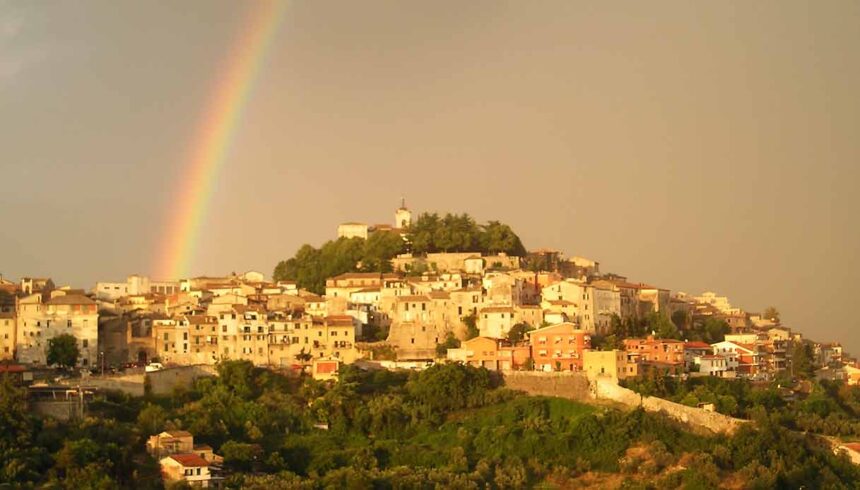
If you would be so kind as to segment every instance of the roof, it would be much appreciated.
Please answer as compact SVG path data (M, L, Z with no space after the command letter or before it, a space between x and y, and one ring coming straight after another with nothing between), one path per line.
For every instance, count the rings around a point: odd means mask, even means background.
M55 297L46 302L46 304L51 305L95 305L96 303L88 297L81 295L76 295L64 295Z
M550 329L554 329L560 327L569 327L578 332L586 333L585 331L580 329L574 324L570 322L564 322L552 325L551 325L534 330L527 332L529 336L533 335L537 333L546 331Z
M489 307L485 307L480 310L481 313L503 313L514 312L513 307L507 306L493 306Z
M203 458L196 454L175 454L168 457L169 459L173 459L180 464L185 467L208 467L209 463Z
M443 291L432 291L427 295L432 299L449 299L451 295L447 292Z
M330 280L357 279L377 279L381 277L386 279L395 278L399 278L399 275L391 273L381 274L377 272L370 272L366 273L356 272L346 273L331 277Z
M397 301L402 302L425 302L430 300L429 296L423 295L408 295L406 296L401 296L397 297Z
M325 323L328 325L335 325L339 324L342 325L346 324L352 327L353 323L353 317L345 315L333 315L325 317Z
M379 287L373 288L374 287L371 287L367 288L363 288L353 292L352 294L361 293L380 293L380 289Z
M685 342L685 348L692 349L705 349L709 350L711 349L711 345L707 343L699 341L694 341L690 342Z
M190 432L186 431L178 430L173 430L163 432L167 434L171 437L177 438L180 437L193 437L193 436Z
M553 306L569 306L573 305L575 306L576 304L570 301L566 300L550 300L546 302Z

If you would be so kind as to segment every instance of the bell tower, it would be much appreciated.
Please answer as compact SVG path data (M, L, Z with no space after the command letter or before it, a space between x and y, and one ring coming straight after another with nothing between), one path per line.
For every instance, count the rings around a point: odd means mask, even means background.
M395 215L395 228L401 229L406 228L411 224L411 219L412 215L411 211L407 208L405 202L405 198L401 198L401 206L396 210Z

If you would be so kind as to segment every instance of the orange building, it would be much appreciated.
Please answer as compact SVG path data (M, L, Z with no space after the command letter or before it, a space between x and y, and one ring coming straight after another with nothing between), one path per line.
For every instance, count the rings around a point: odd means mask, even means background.
M583 367L583 352L591 349L591 338L589 333L576 327L573 323L565 322L556 325L552 325L529 332L531 351L535 369L545 371L581 371Z
M448 358L452 360L463 362L476 367L483 367L490 370L499 370L504 371L522 369L528 361L530 353L529 346L515 346L504 340L487 337L477 337L462 342L461 347L457 349L449 349Z
M685 342L672 339L656 339L651 335L644 339L624 339L625 350L628 355L628 362L636 363L643 368L651 367L666 368L673 372L682 372L685 364Z

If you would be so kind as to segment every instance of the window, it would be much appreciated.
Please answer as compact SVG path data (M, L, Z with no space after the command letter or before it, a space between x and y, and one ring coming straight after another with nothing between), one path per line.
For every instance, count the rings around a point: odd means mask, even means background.
M183 334L183 340L188 340L188 334L189 333L185 332Z
M88 348L88 339L83 339L82 342L82 347L84 348Z
M166 331L164 334L164 339L165 341L169 340L169 335Z

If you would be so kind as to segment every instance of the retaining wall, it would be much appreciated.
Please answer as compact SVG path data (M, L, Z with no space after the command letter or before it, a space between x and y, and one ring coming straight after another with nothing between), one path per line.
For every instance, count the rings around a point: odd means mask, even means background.
M558 372L510 371L503 373L504 385L510 388L523 391L532 395L539 395L561 397L579 401L590 401L589 384L586 374L579 372Z
M633 407L641 407L647 411L652 412L661 412L674 419L698 428L704 428L711 432L731 434L748 421L735 418L722 414L680 404L656 397L643 397L633 391L606 380L595 380L594 393L597 398L608 399Z

